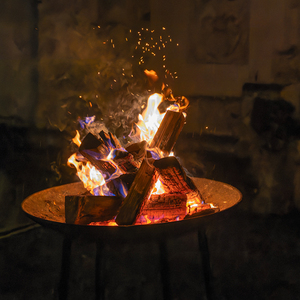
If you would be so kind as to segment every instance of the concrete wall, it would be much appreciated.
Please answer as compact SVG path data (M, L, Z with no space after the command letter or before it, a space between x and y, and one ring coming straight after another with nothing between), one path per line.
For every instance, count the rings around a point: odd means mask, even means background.
M1 120L16 120L20 120L26 123L31 123L34 117L35 109L37 102L37 53L38 45L37 36L38 32L37 23L37 8L33 1L17 1L19 0L8 1L4 0L1 4L0 21L0 37L1 41L0 60L0 116Z

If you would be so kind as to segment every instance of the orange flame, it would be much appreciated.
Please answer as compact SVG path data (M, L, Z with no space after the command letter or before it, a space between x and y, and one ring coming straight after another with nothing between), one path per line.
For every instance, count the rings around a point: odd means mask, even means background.
M143 216L146 220L146 224L150 224L151 222L151 221L148 217L147 215L143 215Z
M199 197L198 193L192 193L194 192L187 194L187 201L186 205L187 209L187 213L191 213L198 210L196 209L201 206L201 199Z
M108 226L118 226L118 224L114 221L112 221L108 223Z
M93 190L96 188L100 187L104 188L105 184L105 180L102 174L89 162L84 163L84 162L77 161L76 157L76 153L75 153L69 157L68 161L68 165L71 166L73 165L77 170L77 175L83 183L85 188L91 192L93 194L94 194Z
M142 115L140 113L139 116L139 121L137 124L138 129L139 127L140 133L140 140L146 140L148 144L150 144L155 134L158 129L161 122L165 114L160 114L160 113L158 109L159 104L162 102L163 97L161 94L155 93L148 98L148 102L147 107L144 111Z
M73 143L75 143L79 148L81 144L80 135L78 131L79 130L76 130L76 134L74 138L72 139Z

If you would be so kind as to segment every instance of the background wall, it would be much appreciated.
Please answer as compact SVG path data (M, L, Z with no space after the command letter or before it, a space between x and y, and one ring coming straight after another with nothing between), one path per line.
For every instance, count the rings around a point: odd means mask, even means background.
M175 95L185 95L191 101L187 121L175 148L176 154L191 175L209 178L232 184L242 191L244 199L224 222L217 222L207 227L216 299L295 299L299 294L299 229L300 188L298 183L300 176L300 123L299 0L231 1L158 1L118 0L36 1L4 0L0 14L0 36L2 43L0 54L0 126L1 130L0 199L0 250L2 259L0 271L0 295L4 299L52 299L56 297L59 274L62 236L38 226L24 216L20 208L22 200L29 195L44 188L75 181L74 173L65 165L71 151L70 142L78 123L78 119L95 114L119 137L128 133L147 97L148 82L142 73L145 68L156 70L162 80L171 86ZM149 245L147 259L144 255L146 245L140 244L135 249L136 263L126 263L132 260L132 250L127 244L117 249L110 246L105 248L108 287L106 292L109 299L117 299L128 294L128 298L159 299L160 283L157 279L158 263L147 276L141 267L148 260L157 261L158 247ZM173 299L194 299L205 292L201 275L201 261L197 248L196 236L191 235L167 242L172 264ZM73 247L74 271L71 281L73 299L93 292L94 245L84 245L78 240ZM124 276L114 277L116 262L125 262Z

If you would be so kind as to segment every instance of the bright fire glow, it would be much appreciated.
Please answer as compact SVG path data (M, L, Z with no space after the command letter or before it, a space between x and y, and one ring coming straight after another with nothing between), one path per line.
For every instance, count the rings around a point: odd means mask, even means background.
M75 143L79 148L81 144L80 138L80 135L77 129L76 131L76 136L72 139L73 143Z
M139 115L139 121L137 124L138 129L139 127L140 133L140 139L141 141L146 140L148 144L150 144L155 134L158 129L161 122L165 114L166 113L160 114L160 113L158 109L159 104L162 102L163 97L161 94L155 93L148 98L148 102L147 107L142 114L143 115Z
M74 166L77 170L77 175L83 183L85 188L91 193L95 195L106 195L110 192L106 184L104 177L98 169L89 162L79 156L76 153L69 157L68 164L70 166ZM139 117L139 120L137 124L137 129L140 141L145 140L150 145L166 113L161 114L158 107L163 100L163 95L156 93L149 96L147 107ZM187 199L186 206L188 215L197 212L198 207L200 210L202 203L198 194L192 192L187 195ZM153 194L158 195L166 193L163 187L163 185L159 178L158 179L149 197ZM142 223L146 224L160 222L160 220L164 218L164 215L152 219L146 215L142 216ZM105 160L110 160L116 168L117 172L114 174L117 178L122 173L112 160L113 156L113 151L111 151ZM76 135L72 140L79 148L81 144L79 132L76 129ZM171 105L167 110L179 111L179 107L175 105ZM109 226L117 226L114 220L106 224ZM164 157L163 153L156 153L157 150L151 149L160 157ZM175 156L172 151L169 156ZM178 216L175 220L179 220Z
M146 224L150 224L151 222L151 221L148 217L147 215L143 215L144 219L145 217L146 223Z
M164 194L165 192L165 191L161 182L159 178L156 182L154 187L151 193L151 195L154 194L158 195L160 194Z
M187 201L186 205L187 209L187 213L193 213L193 212L198 210L196 209L202 205L201 200L197 194L195 193L191 193L187 195Z
M114 221L112 221L108 223L108 226L118 226L118 224Z
M86 163L82 162L76 160L76 153L75 153L69 157L68 161L68 165L71 166L73 165L77 170L77 175L83 183L85 188L91 192L93 195L94 193L94 189L98 188L100 186L105 186L105 181L103 175L89 162Z

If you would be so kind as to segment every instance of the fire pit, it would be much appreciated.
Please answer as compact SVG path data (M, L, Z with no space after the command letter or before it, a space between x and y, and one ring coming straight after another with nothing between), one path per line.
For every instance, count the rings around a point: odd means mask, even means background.
M201 192L204 200L211 203L215 206L219 206L219 211L196 217L184 220L171 222L142 225L110 226L67 224L65 221L65 196L73 194L81 194L85 189L81 182L64 185L48 189L35 193L24 200L22 204L22 208L29 218L46 227L51 228L64 234L62 265L61 278L59 290L59 299L67 299L68 283L70 265L71 245L73 239L79 236L97 242L96 271L96 295L97 299L104 299L104 295L103 276L100 269L102 254L102 250L106 243L114 242L118 243L121 240L125 240L129 243L133 240L137 240L141 241L145 239L159 243L161 270L161 276L163 284L163 291L164 299L171 299L171 292L169 286L169 269L167 263L167 258L166 243L167 239L177 237L183 234L193 232L198 233L199 245L199 249L202 257L205 282L207 293L207 299L211 299L211 276L207 242L205 232L205 224L218 218L225 217L228 210L242 200L242 194L235 188L227 184L202 178L193 178L194 183Z
M198 188L201 189L202 195L205 199L214 205L219 207L220 212L209 212L201 216L179 221L141 225L121 225L117 226L97 225L89 225L67 224L65 221L65 196L77 193L82 193L85 189L81 182L73 183L52 188L41 191L34 194L25 199L22 204L22 208L29 218L44 226L49 227L71 237L82 235L86 238L90 238L93 240L100 238L110 239L121 238L127 239L132 235L140 234L140 238L156 238L160 235L167 233L174 235L178 235L187 231L197 230L202 221L211 219L217 214L222 216L224 211L232 207L242 200L242 194L235 188L230 185L220 182L202 178L192 178Z
M164 299L170 299L169 276L169 268L167 264L166 240L190 232L198 233L199 246L202 257L205 282L208 299L211 294L210 267L207 242L205 232L205 223L216 217L224 215L224 211L238 203L242 197L241 193L235 188L227 184L207 179L189 177L177 158L171 153L185 122L187 108L190 102L184 97L174 97L170 88L164 87L161 94L156 93L149 96L147 108L139 118L136 133L130 136L131 142L124 145L111 133L95 127L90 128L90 123L95 121L93 116L80 121L85 131L82 140L78 131L73 143L77 145L76 151L68 160L69 165L76 168L80 182L54 187L34 194L23 201L22 208L29 217L42 225L56 230L64 234L64 238L61 277L59 292L61 299L66 299L70 264L71 244L73 239L78 236L97 242L96 269L96 297L103 299L104 289L100 266L102 249L106 243L117 243L122 240L126 242L147 240L159 243L162 282Z

